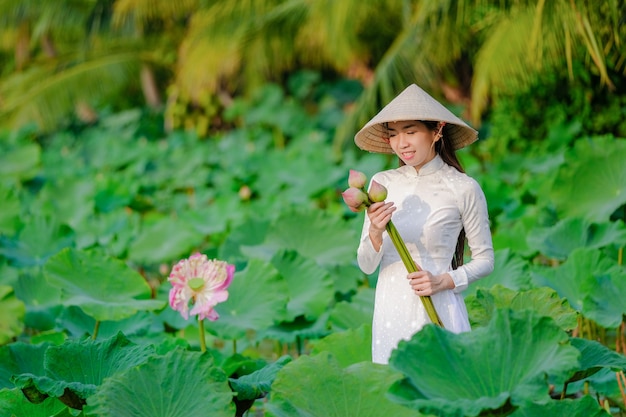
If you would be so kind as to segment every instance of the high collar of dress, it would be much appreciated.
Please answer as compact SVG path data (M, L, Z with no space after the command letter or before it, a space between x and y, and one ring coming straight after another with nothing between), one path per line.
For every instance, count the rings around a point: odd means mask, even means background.
M442 168L444 164L443 160L438 153L433 159L421 167L417 172L413 166L404 165L398 168L403 174L411 177L422 176L430 175L436 172Z

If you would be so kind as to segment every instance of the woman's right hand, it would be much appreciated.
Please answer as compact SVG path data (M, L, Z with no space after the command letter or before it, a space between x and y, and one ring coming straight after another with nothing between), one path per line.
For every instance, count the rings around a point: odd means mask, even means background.
M392 202L378 202L372 204L367 208L367 212L370 222L369 232L370 238L376 250L379 251L382 244L382 235L386 228L386 226L391 219L393 213L396 209Z

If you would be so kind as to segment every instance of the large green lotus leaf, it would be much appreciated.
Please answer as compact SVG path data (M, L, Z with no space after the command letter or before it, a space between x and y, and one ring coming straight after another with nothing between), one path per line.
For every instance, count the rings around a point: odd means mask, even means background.
M246 262L250 258L243 253L241 248L249 246L260 246L265 239L268 230L270 226L270 221L265 219L261 220L255 218L251 218L236 226L232 229L219 249L219 259L228 259L232 262ZM271 255L263 257L268 261L271 259Z
M121 261L104 255L95 251L80 251L72 249L66 249L49 259L44 268L44 272L48 281L54 286L62 289L62 301L65 306L78 306L87 314L99 321L118 320L130 317L139 311L160 309L165 305L164 301L151 299L151 288L141 275Z
M158 216L144 220L144 228L130 245L129 252L129 259L142 263L155 264L172 261L182 257L190 252L193 248L198 246L203 241L203 235L192 226L182 220L169 217Z
M264 329L258 331L257 338L263 338L270 339L284 343L295 343L298 353L303 353L303 340L312 339L319 339L326 336L331 333L327 326L329 313L325 312L314 321L310 321L301 316L292 321L284 321Z
M135 181L133 176L128 175L125 177L120 175L116 176L111 175L106 177L97 177L96 186L96 190L94 198L95 208L99 213L106 213L128 206L133 201L134 197L138 190L139 184Z
M395 400L407 406L443 417L477 416L482 413L496 412L528 402L540 402L549 400L546 374L564 378L578 366L579 351L568 343L569 337L551 318L539 315L530 310L517 311L502 309L496 311L489 325L466 333L455 334L433 325L426 326L408 341L401 341L390 357L390 365L406 375L405 379L392 387L391 392Z
M87 314L81 309L75 306L70 306L63 309L57 320L57 328L61 328L71 337L82 337L92 334L96 325L98 326L98 338L107 338L112 337L121 332L126 336L133 339L140 336L145 337L151 333L151 327L154 323L155 319L153 312L141 311L125 319L113 321L104 321L97 323L95 319ZM158 328L161 339L163 337L162 328Z
M205 235L211 235L221 233L227 230L231 223L240 223L243 219L245 212L242 208L242 203L240 198L221 198L213 201L209 205L205 205L180 213L180 218ZM219 222L214 220L219 218Z
M263 160L266 165L260 172L258 187L263 192L263 196L277 199L284 202L297 205L306 204L317 195L330 189L334 189L336 185L343 177L347 178L348 172L339 167L328 163L332 158L330 148L323 143L324 135L310 134L308 143L304 142L299 143L306 143L306 149L298 149L298 142L293 143L287 151L279 151L270 155L275 157L268 159L266 155ZM273 183L274 190L266 190L265 186L269 183ZM310 147L313 142L319 143L319 147Z
M0 211L0 234L12 236L18 230L20 218L21 206L17 191L13 188L10 188L0 184L0 206L3 208Z
M41 149L39 145L34 142L29 144L23 144L12 149L0 148L0 179L12 178L18 180L27 180L32 178L38 173L41 156Z
M527 242L526 238L530 230L535 229L537 222L537 214L530 212L521 217L506 213L501 214L496 220L498 227L493 230L493 244L494 248L509 248L511 252L523 257L530 257L538 251L534 248L530 247ZM506 216L514 217L511 219ZM524 208L526 210L533 210Z
M116 171L145 156L146 152L150 152L150 143L144 140L137 140L133 135L138 120L141 116L138 111L134 110L108 116L100 122L106 124L101 127L106 128L106 133L99 129L88 130L83 133L79 145L81 154L86 161L89 167L100 172L105 171ZM126 126L121 126L122 120ZM104 134L112 137L106 138Z
M323 339L312 342L312 347L311 354L314 355L324 351L332 353L341 366L344 368L356 363L372 360L371 350L372 332L371 324L367 324L355 329L333 333Z
M546 403L524 405L511 414L510 417L536 417L540 416L561 417L608 417L612 416L608 412L601 408L597 401L590 396L586 395L581 398L577 399L552 400Z
M469 295L465 298L472 327L477 326L486 326L491 320L494 313L497 309L508 307L514 310L530 309L543 316L552 317L561 328L566 331L573 330L577 325L577 313L569 305L566 300L560 298L555 290L547 287L541 287L523 291L517 291L497 285L489 289L478 289L475 294Z
M351 264L346 264L328 268L328 270L334 283L335 292L339 294L348 294L356 292L367 276L361 271L356 263Z
M25 303L26 307L25 323L26 327L38 331L47 331L55 328L58 315L64 307L61 304L61 288L53 286L46 280L42 268L26 270L19 274L19 278L14 287L16 296Z
M0 285L6 285L15 288L19 281L18 276L19 278L20 269L9 265L6 260L0 259Z
M24 318L26 309L24 303L20 300L16 298L13 288L9 286L0 285L0 345L2 345L9 342L21 334L24 328Z
M272 386L272 391L265 409L274 417L314 417L318 416L333 417L357 416L362 417L378 417L388 415L399 417L405 416L418 417L415 411L390 402L386 396L389 386L398 379L401 375L387 366L366 362L360 362L345 368L327 351L314 356L302 356L285 366L278 374Z
M609 136L577 141L573 150L566 154L566 161L561 167L555 180L549 197L563 217L583 217L594 222L603 222L608 220L615 210L626 203L626 141L617 140Z
M311 260L305 258L295 251L286 250L277 252L271 261L272 264L286 281L289 300L287 306L287 312L286 321L290 321L303 314L307 320L315 320L323 313L334 299L333 283L328 272Z
M571 338L571 344L581 351L580 368L567 380L568 383L580 380L590 376L604 368L610 369L615 372L626 371L626 356L610 349L598 342L591 340L579 338Z
M45 373L44 362L44 354L51 343L29 344L22 342L17 342L0 347L0 388L14 388L15 384L11 381L14 375L25 374L42 375Z
M371 325L373 317L374 302L375 296L375 289L366 287L360 288L357 293L348 301L340 301L332 308L329 321L333 329L337 331L351 329L355 329L365 324Z
M0 389L0 417L55 417L66 416L68 417L72 414L61 414L68 407L57 399L52 397L45 399L42 403L36 404L29 401L19 389Z
M62 249L74 245L74 231L67 226L59 224L54 218L43 216L35 216L27 219L26 223L19 233L15 237L11 238L0 235L0 254L6 257L16 266L20 267L39 266L44 264L48 258L55 254Z
M624 268L616 269L604 275L596 276L596 281L594 287L594 291L589 291L583 302L583 314L606 328L616 328L621 324L626 313L626 271Z
M494 271L489 275L471 283L467 292L481 288L490 288L496 285L502 285L508 288L517 290L530 288L530 277L527 270L528 263L519 256L513 252L510 248L495 251L495 258Z
M95 190L94 179L90 176L78 176L68 176L49 181L45 183L38 195L42 211L52 216L58 221L74 228L79 224L94 214L94 202Z
M158 149L150 159L146 168L147 174L137 178L141 185L147 188L167 189L170 194L179 190L183 190L206 187L207 180L210 176L210 169L205 163L209 151L207 142L201 142L192 135L181 134L170 137L162 148Z
M244 337L248 330L262 330L284 319L288 300L286 282L272 265L258 259L251 259L245 269L241 271L236 271L231 284L228 289L229 297L225 302L218 304L215 308L220 317L216 322L207 322L207 330L221 337L229 339L238 339Z
M566 298L572 307L587 317L594 320L604 327L617 327L622 320L622 316L626 311L624 297L620 295L624 293L624 272L620 266L597 249L578 248L574 250L566 261L557 268L547 268L533 272L533 277L538 285L546 285L556 290L560 296Z
M357 236L350 224L338 217L330 215L318 209L319 210L300 210L283 212L280 217L273 222L268 231L266 239L260 246L242 248L242 252L250 257L259 257L263 259L269 259L278 251L285 249L295 250L307 258L312 259L323 266L330 266L349 263L353 261L355 255Z
M74 227L76 234L76 248L83 249L98 246L104 248L109 255L122 258L124 257L130 243L136 236L139 232L141 225L141 218L137 213L131 212L124 208L121 208L114 211L106 213L97 213Z
M114 337L100 341L88 339L80 341L76 340L70 340L59 346L51 346L45 351L44 358L45 375L36 375L29 373L18 375L13 378L15 385L23 390L29 399L37 398L41 399L47 396L59 398L66 405L75 409L82 409L88 397L94 393L99 385L107 378L127 369L132 368L146 361L149 356L154 353L154 347L150 345L135 345L120 333Z
M231 417L235 414L232 402L233 394L228 383L228 379L222 370L214 366L211 355L176 349L162 356L152 356L144 363L107 378L91 397L87 399L88 404L85 408L85 416L148 417Z
M271 391L271 387L276 377L276 374L288 363L292 361L291 356L282 356L277 360L249 374L244 375L237 378L229 378L230 384L233 390L237 393L236 400L240 401L249 400L253 400L265 397Z
M544 255L561 260L565 260L574 249L583 247L592 248L598 248L614 244L618 246L622 246L626 245L626 228L623 221L609 222L594 224L582 218L567 218L560 221L552 227L542 228L536 228L530 231L528 238L529 245L537 249Z

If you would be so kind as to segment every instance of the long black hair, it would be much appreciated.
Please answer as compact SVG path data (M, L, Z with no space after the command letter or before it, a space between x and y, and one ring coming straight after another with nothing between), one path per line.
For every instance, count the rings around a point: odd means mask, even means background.
M435 144L435 152L440 155L443 161L447 164L453 167L462 173L466 173L456 155L456 153L451 141L446 139L446 134L448 129L448 125L445 125L442 130L442 137ZM452 268L456 269L464 264L464 256L466 236L464 229L461 229L457 242L454 255L452 261ZM439 125L439 121L419 121L424 124L430 131L437 132ZM399 166L406 165L399 157Z

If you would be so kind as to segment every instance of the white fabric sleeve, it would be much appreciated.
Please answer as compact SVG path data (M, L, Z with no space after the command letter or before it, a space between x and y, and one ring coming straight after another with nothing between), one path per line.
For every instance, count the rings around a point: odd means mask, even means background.
M387 232L383 232L383 242L379 251L376 251L369 236L370 221L367 213L364 213L364 221L359 246L357 250L357 262L361 270L366 274L372 274L379 265L383 255L383 247L385 243Z
M475 180L471 179L470 186L464 190L460 197L459 206L461 213L461 219L466 235L471 255L470 261L457 269L449 272L455 284L454 292L457 293L464 291L470 283L490 274L494 268L494 253L488 215L486 199L480 186Z

